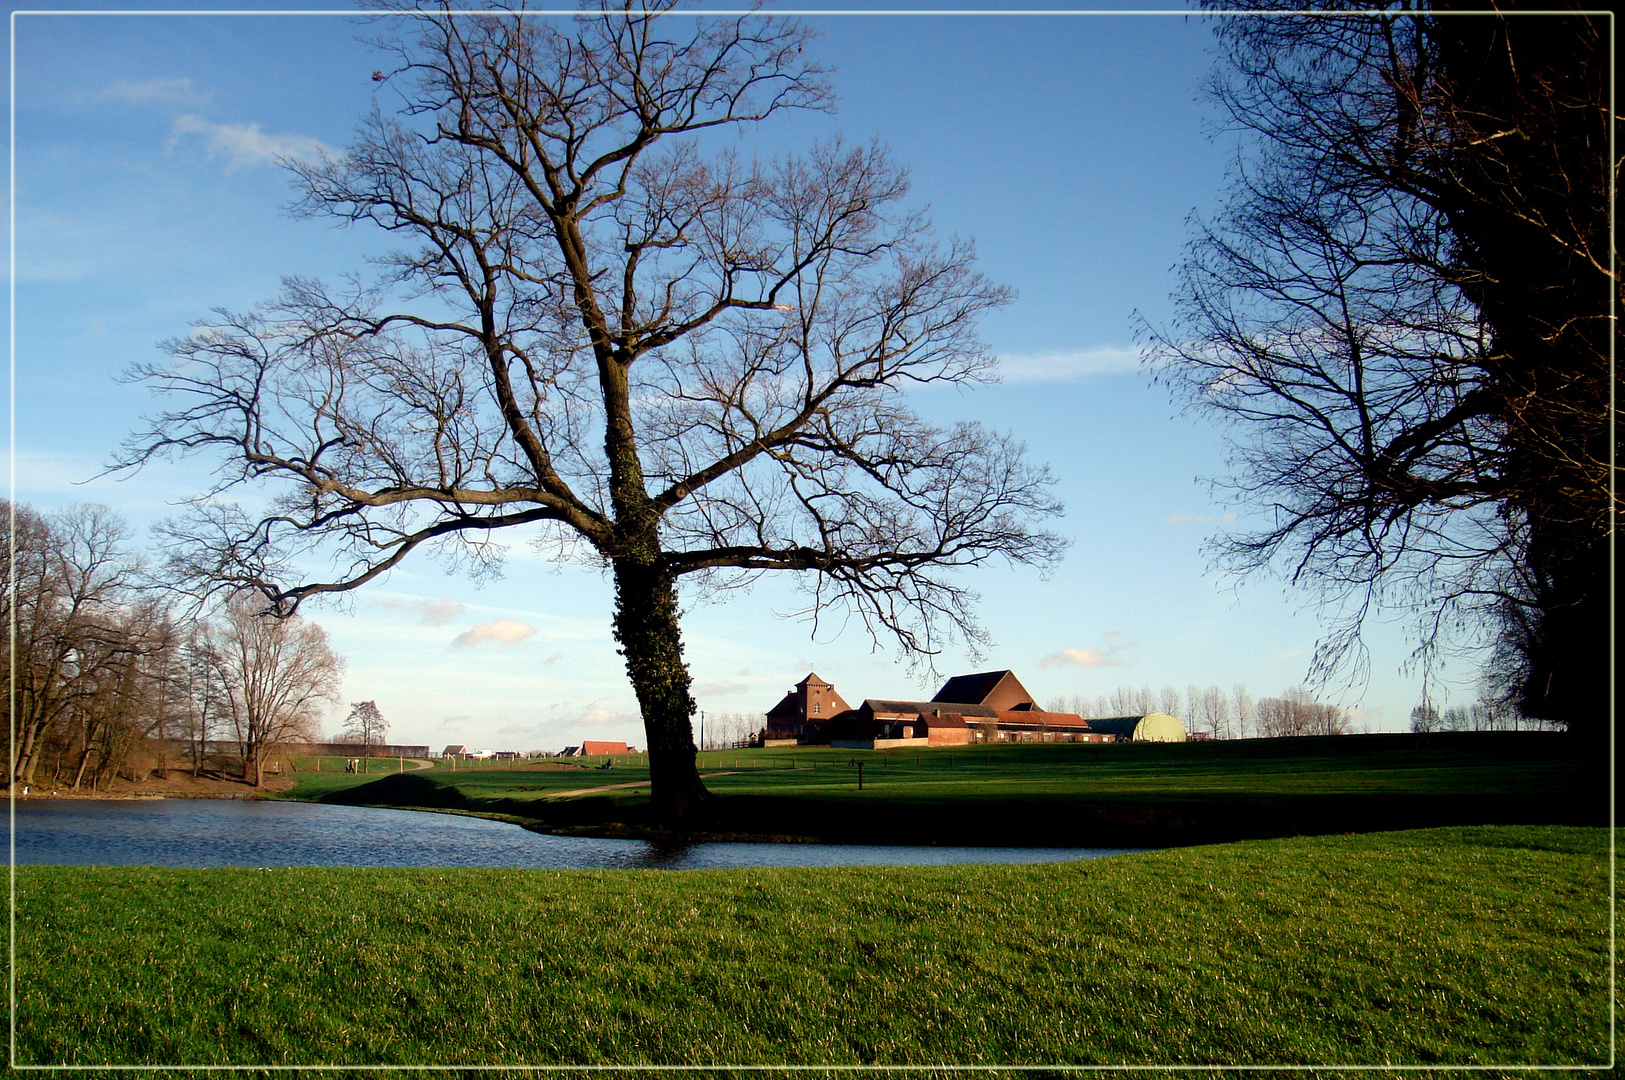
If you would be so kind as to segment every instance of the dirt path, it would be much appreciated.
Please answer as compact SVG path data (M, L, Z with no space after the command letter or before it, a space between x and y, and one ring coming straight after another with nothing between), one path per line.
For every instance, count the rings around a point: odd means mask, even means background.
M587 795L616 790L648 787L651 782L647 781L629 782L547 793L544 797L549 799ZM735 775L733 771L702 774L702 779L707 779L718 776Z

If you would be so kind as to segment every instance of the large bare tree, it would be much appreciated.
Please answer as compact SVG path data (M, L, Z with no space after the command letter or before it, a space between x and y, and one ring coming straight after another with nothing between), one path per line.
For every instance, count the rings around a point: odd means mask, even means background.
M1343 616L1323 641L1312 675L1323 676L1347 661L1362 675L1361 625L1377 609L1413 612L1423 659L1447 644L1499 644L1506 684L1525 710L1596 734L1606 730L1608 683L1612 298L1618 295L1608 226L1612 177L1604 22L1591 14L1454 14L1442 3L1407 9L1224 19L1219 30L1225 53L1215 92L1244 149L1226 208L1199 230L1182 271L1176 323L1147 331L1163 369L1192 405L1236 422L1231 493L1264 514L1265 527L1222 541L1223 559L1245 572L1273 565L1328 596Z
M218 619L206 627L210 676L225 721L231 726L240 747L245 781L261 788L267 755L279 746L312 740L317 722L330 704L337 702L343 661L331 651L325 631L318 625L300 617L268 618L252 595L243 592L226 603Z
M400 116L368 115L344 157L296 165L304 214L378 226L401 242L377 280L334 287L299 278L259 311L219 317L166 347L173 360L138 371L176 404L130 444L126 465L176 450L222 453L221 484L172 535L183 569L201 579L256 591L284 610L311 596L359 587L422 547L483 567L497 556L493 531L529 525L561 554L607 570L616 584L614 630L645 721L656 815L678 823L701 814L709 798L696 772L690 683L679 626L678 582L727 587L775 570L806 572L809 612L844 601L874 633L894 635L912 655L932 655L955 633L980 641L968 591L950 572L995 558L1046 566L1061 546L1032 522L1056 511L1046 470L1025 464L1019 444L974 424L935 427L910 410L904 393L913 385L976 381L992 365L975 323L1010 294L978 274L968 242L934 240L925 218L905 205L907 177L880 146L824 142L803 155L750 160L726 136L788 110L824 109L831 98L821 70L804 56L810 33L784 17L700 17L606 8L559 19L504 12L391 16L397 65L388 77L408 101ZM217 496L261 479L283 485L268 512L246 511ZM296 567L295 552L328 552L336 569L317 578Z

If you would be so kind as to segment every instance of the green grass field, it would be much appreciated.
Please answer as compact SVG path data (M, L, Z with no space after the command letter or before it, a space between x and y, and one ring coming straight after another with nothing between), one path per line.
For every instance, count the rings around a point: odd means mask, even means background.
M1147 847L1279 836L1464 824L1604 824L1607 820L1607 780L1575 757L1563 736L1537 733L1477 733L1427 737L1396 735L1175 744L1033 744L874 752L803 748L706 752L699 757L708 785L721 799L711 832L729 835L803 836L844 841L995 844L1064 844ZM291 797L484 812L551 828L635 833L647 827L647 788L607 788L648 780L647 772L635 757L608 770L565 766L457 766L387 776L303 775Z
M1609 850L1606 830L1560 827L1458 829L1262 841L1178 849L1080 863L1013 866L712 871L192 870L23 866L17 869L16 1002L18 1064L182 1065L910 1063L1594 1066L1609 1059Z

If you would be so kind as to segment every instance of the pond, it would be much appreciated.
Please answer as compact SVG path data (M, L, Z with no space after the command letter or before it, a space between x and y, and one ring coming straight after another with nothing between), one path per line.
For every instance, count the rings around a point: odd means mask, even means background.
M818 844L708 843L678 844L546 835L487 819L414 811L274 801L182 799L96 800L45 799L16 801L14 844L16 864L202 867L365 866L377 867L515 867L557 869L695 869L861 865L926 865L1071 861L1125 853L1131 849L834 845Z

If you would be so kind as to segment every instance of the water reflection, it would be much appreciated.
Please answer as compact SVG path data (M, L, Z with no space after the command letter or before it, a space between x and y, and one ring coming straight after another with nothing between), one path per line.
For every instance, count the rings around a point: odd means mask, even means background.
M480 818L376 808L239 800L28 800L16 802L14 845L17 864L150 865L181 867L375 866L380 867L469 867L705 869L772 866L919 865L1069 861L1123 853L1124 849L934 847L735 843L680 843L551 836Z

